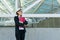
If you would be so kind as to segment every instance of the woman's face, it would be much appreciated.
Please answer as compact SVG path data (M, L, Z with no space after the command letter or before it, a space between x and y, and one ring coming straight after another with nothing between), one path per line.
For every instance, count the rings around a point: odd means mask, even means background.
M22 11L16 12L18 13L18 15L22 15Z

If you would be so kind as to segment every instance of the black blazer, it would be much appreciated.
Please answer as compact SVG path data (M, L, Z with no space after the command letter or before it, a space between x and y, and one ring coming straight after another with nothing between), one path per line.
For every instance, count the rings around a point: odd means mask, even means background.
M19 21L18 16L16 16L14 17L15 25L15 30L18 31L19 31L19 26L22 26L24 29L25 30L24 24L25 25L29 24L28 23L25 19L25 21L22 25L22 23L19 23Z

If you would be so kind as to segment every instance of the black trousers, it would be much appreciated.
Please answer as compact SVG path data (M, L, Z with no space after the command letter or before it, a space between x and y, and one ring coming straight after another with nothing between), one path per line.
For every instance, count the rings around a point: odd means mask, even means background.
M19 31L15 31L15 34L16 40L24 40L25 38L25 31L21 30Z

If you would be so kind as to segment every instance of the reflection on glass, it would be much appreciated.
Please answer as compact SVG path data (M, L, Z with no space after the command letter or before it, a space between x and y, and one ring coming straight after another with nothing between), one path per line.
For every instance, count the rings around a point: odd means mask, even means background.
M27 11L25 11L25 13L34 13L35 14L35 13L39 13L40 15L41 13L55 13L56 11L59 10L60 4L59 4L58 0L41 0L40 2L39 0L20 0L21 3L21 6L24 12L24 10L28 9ZM7 4L9 6L12 12L15 12L15 2L16 0L2 0L5 1ZM0 10L2 10L3 12L5 12L5 13L10 13L9 10L6 8L7 6L4 5L5 3L2 2L1 0L0 0ZM30 9L27 8L31 7ZM39 1L38 3L37 1ZM37 4L35 4L37 2ZM35 4L35 5L34 4ZM33 6L34 5L34 6ZM32 7L31 6L32 6Z
M30 5L34 6L33 7L32 7L24 13L40 13L38 14L45 13L54 13L58 10L60 5L59 4L57 0L42 0L37 4L35 6L32 5L37 1L39 0L30 0L32 1L28 0L21 0L22 3L21 4L24 11L25 8L26 10L28 6L29 9Z

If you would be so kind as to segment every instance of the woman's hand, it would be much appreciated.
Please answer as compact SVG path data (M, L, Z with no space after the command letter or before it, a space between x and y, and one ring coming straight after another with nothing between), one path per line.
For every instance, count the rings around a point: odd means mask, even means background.
M24 25L24 27L29 27L26 25Z

